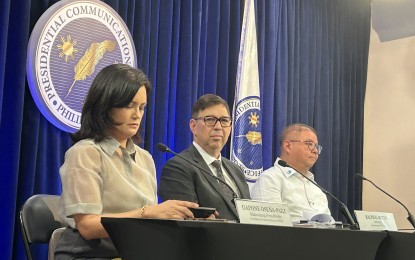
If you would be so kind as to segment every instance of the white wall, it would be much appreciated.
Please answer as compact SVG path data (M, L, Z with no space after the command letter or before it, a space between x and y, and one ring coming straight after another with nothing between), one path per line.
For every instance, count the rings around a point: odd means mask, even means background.
M415 215L415 86L415 36L381 43L376 32L372 28L369 55L368 76L365 103L364 126L364 160L363 175L397 198L408 207L411 212ZM408 228L412 227L406 219L407 215L405 209L396 202L377 190L369 182L364 182L363 191L363 210L371 211L390 212L394 214L398 228Z

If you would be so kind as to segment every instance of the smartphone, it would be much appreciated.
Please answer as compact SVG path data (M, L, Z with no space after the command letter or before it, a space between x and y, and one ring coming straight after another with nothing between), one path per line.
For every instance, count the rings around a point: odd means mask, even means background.
M206 218L208 217L216 211L216 208L204 207L201 207L197 208L189 208L190 212L191 210L195 218Z

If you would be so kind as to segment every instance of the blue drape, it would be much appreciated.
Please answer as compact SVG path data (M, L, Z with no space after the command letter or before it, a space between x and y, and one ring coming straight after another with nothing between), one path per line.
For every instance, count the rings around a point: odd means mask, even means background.
M270 167L279 153L278 134L289 123L300 122L314 126L319 134L319 142L325 148L313 170L319 183L346 203L350 209L361 209L361 187L356 185L353 174L362 170L363 135L363 108L366 80L370 23L370 0L289 0L256 0L259 71L261 91L264 169ZM243 7L243 1L223 0L108 0L104 1L114 8L124 20L132 33L137 50L138 66L144 70L154 84L145 118L142 123L143 145L154 157L158 175L168 156L155 150L155 143L163 142L178 152L185 149L192 140L188 125L192 104L201 94L216 93L232 104L233 100ZM0 184L1 206L1 259L24 259L25 255L17 224L20 207L27 198L36 193L60 194L61 189L58 171L65 152L71 144L69 135L50 124L38 110L28 90L25 73L26 49L31 30L43 12L57 1L37 0L2 0L0 4L0 153L1 171ZM341 218L338 214L338 205L330 200L330 206L335 218ZM45 248L40 248L37 253L38 259L46 259ZM222 154L228 157L230 149L226 146Z

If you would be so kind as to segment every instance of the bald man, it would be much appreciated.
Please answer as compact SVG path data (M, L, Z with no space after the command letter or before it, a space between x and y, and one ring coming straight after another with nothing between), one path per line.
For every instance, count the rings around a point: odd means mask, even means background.
M304 214L306 212L313 215L322 213L330 215L330 212L326 195L317 187L303 176L306 176L314 181L314 176L309 170L316 162L322 149L318 142L316 131L310 126L302 124L294 124L285 128L280 136L281 156L277 158L273 166L262 173L256 182L252 187L251 192L252 199L257 200L273 202L284 203L288 205L293 222L297 222L301 220L305 219ZM278 160L284 160L290 167L283 167L278 164ZM293 168L299 171L297 173Z

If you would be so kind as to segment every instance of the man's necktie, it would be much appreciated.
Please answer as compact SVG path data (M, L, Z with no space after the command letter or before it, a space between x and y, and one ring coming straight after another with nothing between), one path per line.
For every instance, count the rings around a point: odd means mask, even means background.
M232 202L234 198L234 193L226 184L222 183L225 182L226 182L222 170L221 166L221 162L220 160L216 160L210 164L216 169L217 177L222 180L224 182L218 182L220 183L219 184L227 198Z

